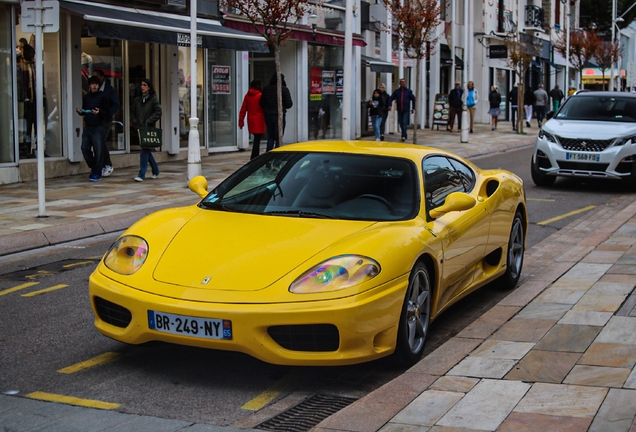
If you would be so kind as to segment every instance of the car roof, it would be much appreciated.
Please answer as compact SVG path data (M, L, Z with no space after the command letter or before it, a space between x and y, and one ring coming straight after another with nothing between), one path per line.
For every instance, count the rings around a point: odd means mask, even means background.
M621 97L636 98L636 94L628 92L603 91L591 91L587 90L585 91L581 91L577 92L574 96L579 97Z

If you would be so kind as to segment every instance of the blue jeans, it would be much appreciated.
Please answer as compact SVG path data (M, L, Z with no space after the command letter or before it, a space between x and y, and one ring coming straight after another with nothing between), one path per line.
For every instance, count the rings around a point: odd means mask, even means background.
M265 120L267 133L268 135L266 151L269 151L280 146L280 144L278 141L279 136L278 121L278 114L265 114ZM283 135L285 130L286 124L286 119L283 115Z
M401 131L401 137L405 139L407 139L407 133L409 117L410 112L408 110L406 111L398 111L398 123L400 127Z
M371 118L372 124L374 129L375 135L376 140L379 140L381 136L381 124L383 120L382 116L376 115L372 115Z
M99 174L101 177L102 170L104 163L104 128L102 124L97 126L86 126L82 134L82 140L81 149L84 159L91 170L91 174Z
M159 175L159 168L156 162L152 153L151 149L146 148L142 148L140 156L140 168L138 176L144 180L147 169L148 163L150 163L153 175Z

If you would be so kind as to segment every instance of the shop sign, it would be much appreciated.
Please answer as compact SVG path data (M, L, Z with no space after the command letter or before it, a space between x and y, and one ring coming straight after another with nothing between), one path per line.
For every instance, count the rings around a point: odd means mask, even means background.
M337 99L342 99L343 97L344 74L344 73L343 69L338 69L336 72L336 95Z
M191 34L177 33L177 45L180 46L190 46ZM202 37L201 35L197 35L197 47L202 47Z
M322 76L322 68L310 67L310 101L321 101L322 99L323 90L322 85L323 85Z
M506 59L508 56L507 50L507 46L505 45L492 45L490 46L489 47L489 58L496 59Z
M450 112L449 95L447 94L437 94L435 97L434 107L433 114L433 125L442 125L446 126L448 124Z
M212 94L231 94L230 66L212 66Z
M326 95L327 94L336 94L335 83L335 71L322 71L322 93Z

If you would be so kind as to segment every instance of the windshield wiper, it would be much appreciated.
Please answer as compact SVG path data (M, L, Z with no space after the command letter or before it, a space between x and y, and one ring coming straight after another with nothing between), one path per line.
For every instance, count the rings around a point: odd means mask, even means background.
M226 211L230 211L232 210L219 202L202 201L199 205L204 208L209 209L214 209Z
M286 210L284 211L270 211L262 213L268 215L280 215L295 216L301 218L314 218L331 219L335 219L335 217L328 215L323 214L314 212L309 212L301 210Z

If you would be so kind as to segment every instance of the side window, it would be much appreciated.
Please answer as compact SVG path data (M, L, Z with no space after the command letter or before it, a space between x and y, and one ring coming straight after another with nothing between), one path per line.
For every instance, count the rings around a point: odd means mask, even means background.
M475 184L476 178L475 174L471 168L463 163L455 159L449 158L450 162L457 172L464 186L466 192L471 192Z
M465 188L461 178L458 174L448 158L441 156L433 156L425 159L423 163L424 179L424 185L427 209L430 210L443 204L447 196L453 192L465 192Z

